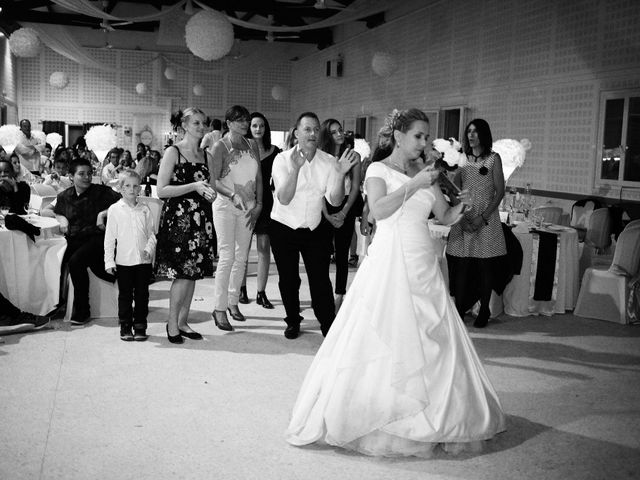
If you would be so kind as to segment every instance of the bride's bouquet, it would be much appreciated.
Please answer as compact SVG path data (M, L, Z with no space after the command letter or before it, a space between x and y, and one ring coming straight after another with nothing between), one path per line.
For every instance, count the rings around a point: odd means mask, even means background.
M459 167L464 167L467 162L466 156L462 150L461 144L453 138L445 139L439 138L432 141L432 155L428 155L434 157L434 167L439 171L439 175L438 179L440 186L444 188L449 195L457 196L461 190L449 179L448 172L454 171Z

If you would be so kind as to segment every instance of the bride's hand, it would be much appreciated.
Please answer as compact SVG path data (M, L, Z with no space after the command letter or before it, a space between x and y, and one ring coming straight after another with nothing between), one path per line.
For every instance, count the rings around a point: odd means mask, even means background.
M431 186L437 179L439 175L439 171L431 166L427 166L415 175L413 178L419 188L427 188Z

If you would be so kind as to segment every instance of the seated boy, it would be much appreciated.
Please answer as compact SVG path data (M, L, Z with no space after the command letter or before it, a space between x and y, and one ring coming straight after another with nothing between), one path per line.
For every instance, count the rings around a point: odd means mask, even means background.
M120 195L112 189L106 186L92 183L92 165L88 159L81 158L71 163L70 171L74 186L58 194L54 211L60 224L61 231L65 234L68 245L63 260L63 265L67 264L75 292L71 323L75 325L84 325L90 320L88 266L98 277L114 283L115 278L105 272L104 259L104 243L105 221L108 207L119 200Z

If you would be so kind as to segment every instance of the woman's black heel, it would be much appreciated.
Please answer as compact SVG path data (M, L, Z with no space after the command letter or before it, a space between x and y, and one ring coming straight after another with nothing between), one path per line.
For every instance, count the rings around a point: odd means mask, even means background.
M167 323L166 328L167 337L170 343L176 344L180 344L184 343L184 339L183 338L180 334L173 336L169 335L168 325Z
M259 291L260 292L257 292L256 302L260 305L267 309L273 309L274 307L267 297L265 291Z

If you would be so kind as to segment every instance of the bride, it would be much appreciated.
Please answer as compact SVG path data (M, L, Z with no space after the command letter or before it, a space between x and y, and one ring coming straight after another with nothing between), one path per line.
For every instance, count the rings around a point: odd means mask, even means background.
M415 161L425 149L429 135L428 119L421 110L412 109L390 114L379 134L379 147L389 150L382 160L369 165L364 185L371 211L377 223L377 231L367 257L358 270L334 323L314 359L300 390L286 435L287 441L297 446L320 442L371 455L428 457L440 443L445 450L457 452L469 446L475 451L486 440L505 429L505 420L499 400L489 380L449 294L439 267L437 245L431 240L427 221L431 210L442 223L455 223L460 217L465 203L449 207L435 182L438 172L430 167L418 169Z

